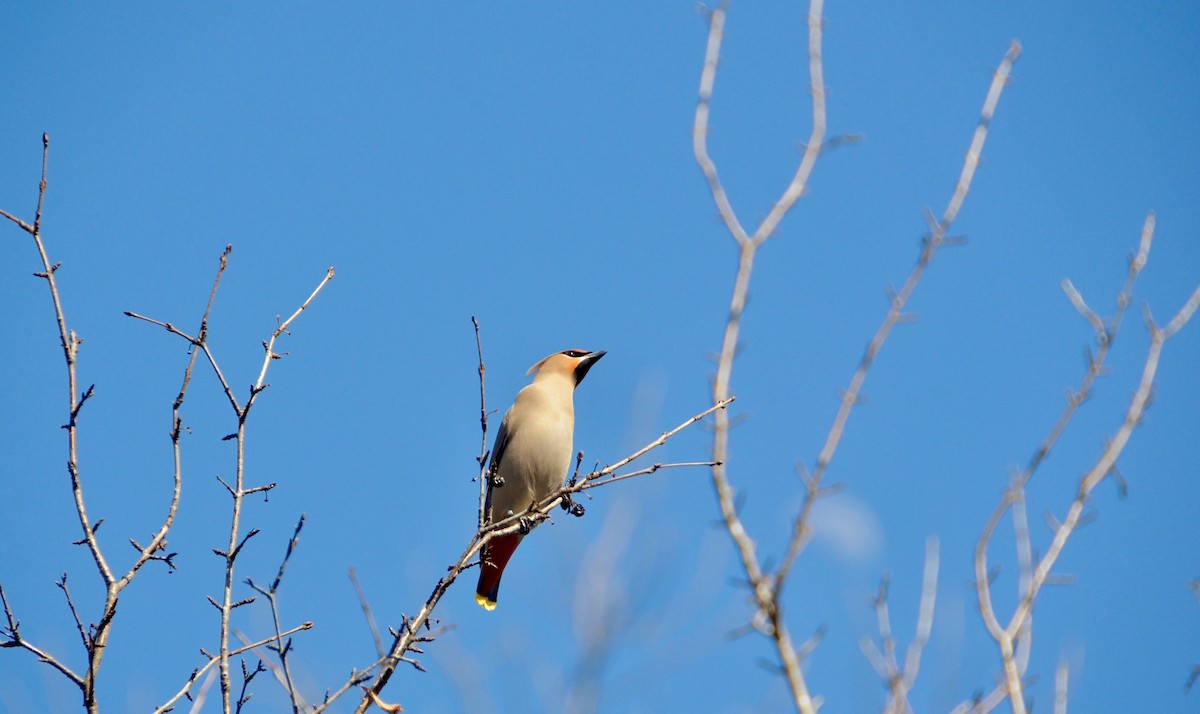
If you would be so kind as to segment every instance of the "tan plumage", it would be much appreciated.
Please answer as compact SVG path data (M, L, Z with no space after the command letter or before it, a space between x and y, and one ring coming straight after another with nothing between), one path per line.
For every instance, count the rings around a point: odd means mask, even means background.
M605 355L606 351L565 350L548 356L530 368L528 374L535 374L533 382L522 389L503 418L492 453L486 508L487 523L492 523L522 512L551 494L562 485L572 460L574 415L573 392L595 362ZM509 559L524 535L516 533L491 540L484 552L475 601L487 610L495 609L500 579Z

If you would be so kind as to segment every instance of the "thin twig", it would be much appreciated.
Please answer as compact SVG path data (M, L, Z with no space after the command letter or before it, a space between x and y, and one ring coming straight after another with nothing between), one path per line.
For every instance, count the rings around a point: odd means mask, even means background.
M350 579L352 582L362 610L371 632L377 653L381 659L384 655L383 648L377 624L360 583L357 577L355 568L351 565L348 570Z
M272 584L267 588L257 585L250 577L245 580L247 585L267 598L271 611L275 631L278 636L281 630L277 594L288 563L298 543L299 536L307 517L303 513L298 521ZM280 640L273 645L268 645L268 649L274 652L279 658L282 677L281 682L289 696L294 714L300 714L300 704L290 670L288 657L291 647L291 641L284 642Z
M485 388L485 365L483 357L479 322L473 315L471 319L473 325L477 345L480 397L481 450L477 459L479 467L478 481L479 485L478 519L477 528L482 528L486 523L486 500L488 472L488 415L486 407Z
M931 233L925 238L917 261L898 292L893 293L887 315L869 343L862 358L842 396L838 411L814 466L810 479L818 488L841 442L850 413L860 401L861 391L869 370L894 327L903 319L905 308L938 250L946 243L948 233L968 194L997 104L1006 85L1013 65L1021 51L1020 43L1013 41L998 68L991 83L954 192L940 220L931 225ZM798 522L793 530L793 540L804 538L805 524Z
M257 647L251 651L258 659L261 665L267 668L280 685L296 701L293 705L293 712L310 712L313 708L295 689L290 679L290 675L279 665L275 664L270 657L264 657ZM240 631L234 628L234 635L244 645L249 643L249 639ZM274 643L266 646L269 651L274 652L278 645Z
M1055 697L1054 714L1067 714L1069 670L1067 662L1064 660L1060 662L1056 672L1055 683Z
M163 714L172 709L174 704L188 693L197 679L219 662L220 657L208 655L209 661L192 673L183 687L165 703L154 710L154 714ZM235 657L243 653L277 641L313 627L314 623L309 621L276 635L227 651L227 657Z
M919 610L915 634L907 649L902 668L897 660L897 645L891 628L888 598L890 581L887 575L882 578L878 593L873 600L879 629L881 646L877 647L869 637L860 638L860 648L884 683L890 693L884 710L885 714L909 714L913 711L908 697L919 672L921 655L930 637L934 615L939 564L939 546L937 537L932 536L927 539L924 572Z
M714 461L693 461L689 462L656 463L648 467L634 471L614 475L602 479L586 482L581 489L585 490L614 483L630 478L650 474L662 469L690 467L711 467L717 465Z
M0 643L0 648L11 648L20 647L30 652L40 661L49 665L61 673L82 690L85 686L84 678L79 675L48 653L24 639L20 631L20 623L13 613L3 589L0 584L0 602L3 606L7 626L0 629L0 636L6 639Z

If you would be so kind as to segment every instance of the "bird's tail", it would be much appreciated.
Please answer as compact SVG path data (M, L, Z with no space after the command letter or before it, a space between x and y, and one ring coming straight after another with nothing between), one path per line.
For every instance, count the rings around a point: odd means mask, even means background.
M476 591L476 603L490 612L496 608L499 586L505 567L522 538L518 532L493 539L484 550L480 568L480 574Z

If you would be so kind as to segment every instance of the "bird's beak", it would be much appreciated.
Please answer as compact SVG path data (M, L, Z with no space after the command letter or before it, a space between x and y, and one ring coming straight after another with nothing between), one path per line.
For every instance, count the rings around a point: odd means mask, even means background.
M605 350L599 350L588 354L581 358L574 371L575 378L577 386L582 381L592 366L607 353Z

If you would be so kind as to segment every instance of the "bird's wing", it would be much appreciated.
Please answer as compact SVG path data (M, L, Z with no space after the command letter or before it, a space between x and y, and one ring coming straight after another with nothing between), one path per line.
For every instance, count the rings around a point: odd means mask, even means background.
M491 521L491 508L494 485L492 480L497 474L506 448L509 440L510 409L505 415L498 430L487 472L487 493L485 503L485 513L489 522Z

